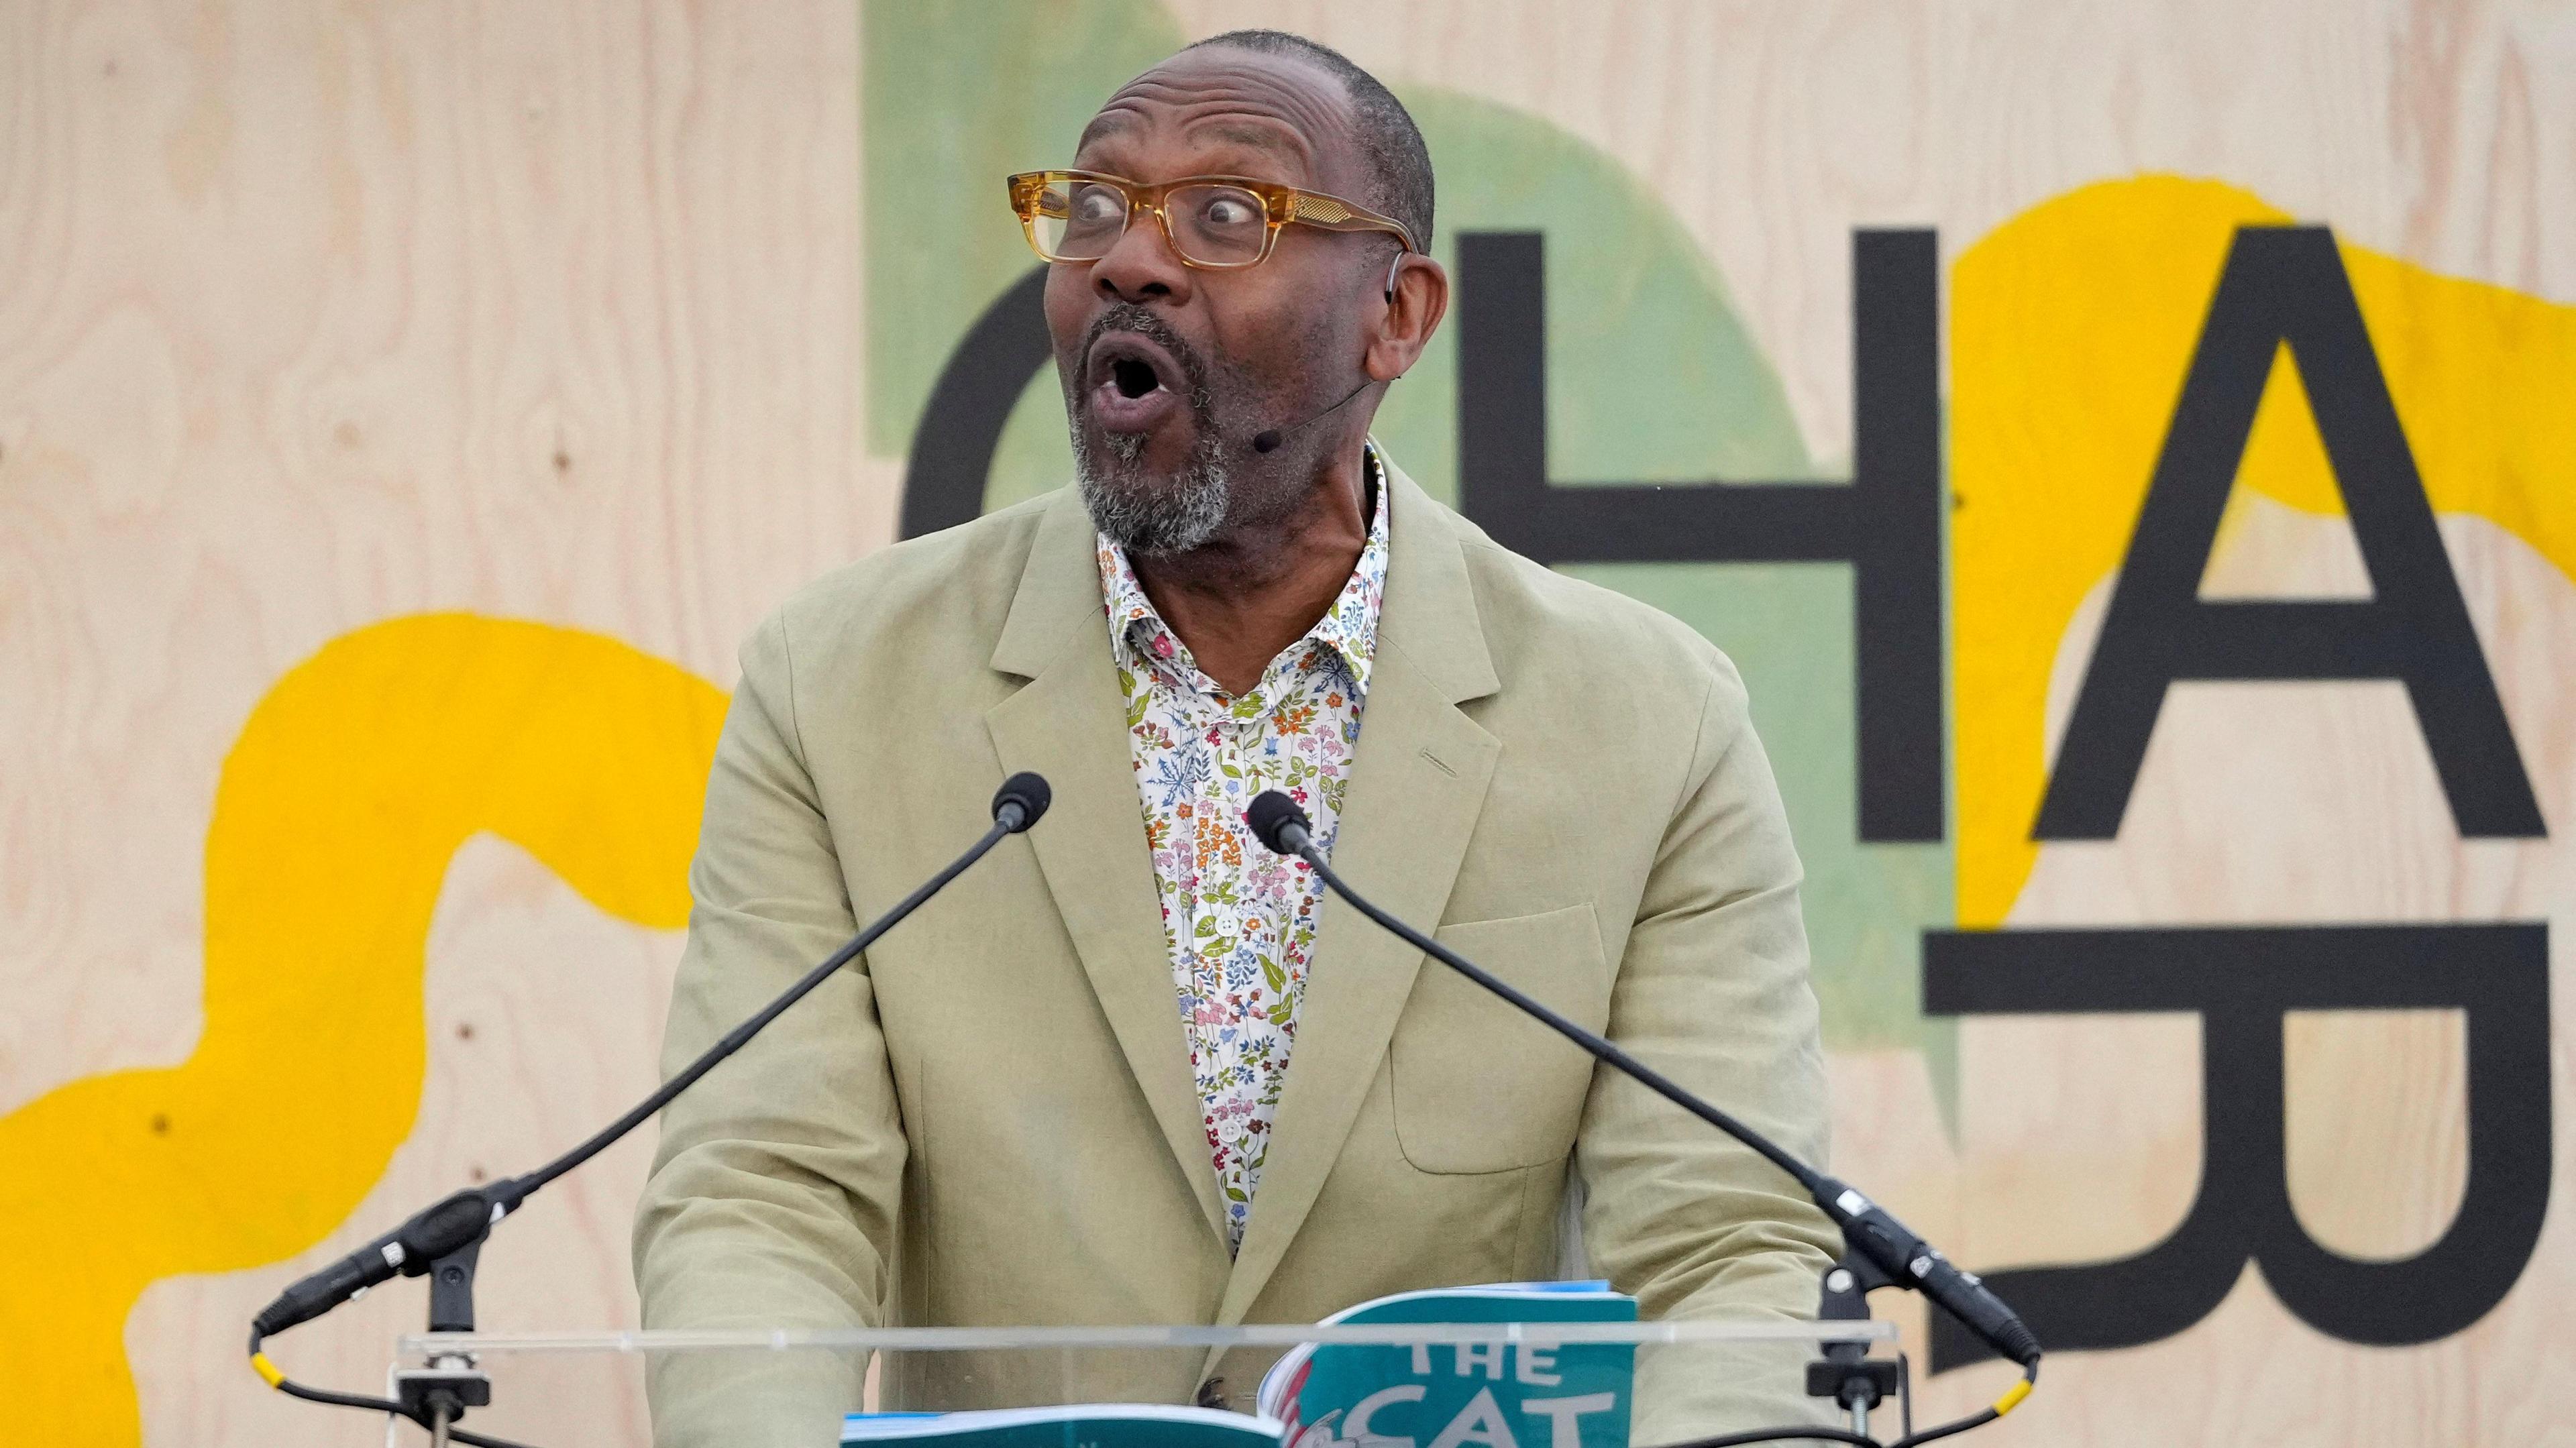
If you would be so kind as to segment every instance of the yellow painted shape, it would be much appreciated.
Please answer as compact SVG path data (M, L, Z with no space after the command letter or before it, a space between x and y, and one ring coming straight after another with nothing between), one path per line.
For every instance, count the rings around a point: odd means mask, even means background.
M452 853L471 836L489 831L525 848L603 912L651 928L682 929L690 906L685 878L726 696L707 682L604 636L529 623L445 613L396 619L342 636L284 676L254 710L223 766L205 856L204 1028L194 1053L178 1068L121 1071L71 1083L0 1119L0 1354L37 1374L35 1391L16 1395L6 1436L30 1444L135 1445L141 1431L123 1344L124 1322L147 1284L172 1274L232 1271L295 1257L342 1225L413 1129L426 1063L423 978L429 924Z
M1952 519L1959 923L1976 928L2003 922L2037 858L2030 832L2045 783L2044 705L2051 667L2079 604L2121 561L2235 227L2291 219L2250 193L2218 182L2150 176L2089 186L2028 210L1968 248L1953 269L1951 303L1951 464L1958 507ZM2576 578L2576 310L2344 245L2340 251L2434 509L2493 521ZM2276 361L2236 485L2315 513L2343 511L2294 370Z

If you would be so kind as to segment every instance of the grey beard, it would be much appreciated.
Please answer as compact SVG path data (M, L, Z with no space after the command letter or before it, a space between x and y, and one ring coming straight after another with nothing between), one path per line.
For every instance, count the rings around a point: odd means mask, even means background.
M1191 552L1211 541L1226 522L1229 509L1229 481L1221 446L1215 442L1213 429L1202 427L1194 453L1165 489L1151 489L1140 472L1145 440L1142 434L1108 434L1102 437L1105 465L1095 465L1090 449L1075 444L1077 488L1099 533L1130 553L1174 554Z

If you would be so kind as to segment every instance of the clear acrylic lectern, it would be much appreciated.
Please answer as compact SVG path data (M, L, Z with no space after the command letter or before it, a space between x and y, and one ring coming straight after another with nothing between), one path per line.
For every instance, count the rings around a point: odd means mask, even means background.
M1194 1405L1240 1412L1293 1447L1437 1442L1446 1426L1474 1413L1457 1442L1510 1441L1524 1448L1603 1448L1616 1425L1620 1444L1656 1445L1777 1424L1851 1425L1831 1403L1808 1397L1809 1365L1824 1353L1890 1355L1896 1327L1885 1322L1815 1323L1761 1319L1680 1322L1512 1321L1233 1326L1121 1326L420 1334L399 1338L392 1374L467 1360L491 1381L491 1401L459 1426L539 1448L651 1444L647 1375L756 1383L781 1369L807 1383L816 1369L847 1383L848 1412L863 1415L1120 1403ZM885 1420L854 1415L840 1426L855 1442L889 1430ZM1881 1409L1884 1436L1894 1436L1898 1403ZM420 1428L394 1423L404 1437L388 1440L417 1444ZM830 1426L817 1426L815 1448L832 1442ZM1327 1408L1317 1394L1342 1394Z

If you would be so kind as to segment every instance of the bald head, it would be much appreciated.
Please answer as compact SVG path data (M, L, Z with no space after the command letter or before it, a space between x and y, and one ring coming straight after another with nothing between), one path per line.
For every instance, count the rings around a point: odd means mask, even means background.
M1273 30L1239 30L1200 40L1135 78L1113 96L1083 133L1083 144L1138 122L1138 103L1203 90L1211 76L1222 78L1219 90L1279 115L1295 131L1294 158L1315 184L1402 222L1422 251L1431 248L1434 213L1433 172L1424 139L1404 105L1374 77L1335 50L1299 36ZM1237 124L1229 129L1255 147L1278 142Z
M1433 238L1434 186L1432 167L1423 135L1403 104L1374 76L1337 51L1304 37L1276 30L1248 29L1224 33L1198 42L1181 52L1223 47L1304 62L1331 77L1342 93L1350 135L1360 152L1366 181L1349 196L1405 224L1422 250L1429 251Z
M1226 265L1185 259L1176 244L1173 211L1138 212L1132 206L1123 227L1098 256L1051 265L1044 297L1084 495L1102 532L1136 554L1213 556L1243 539L1309 516L1330 496L1357 534L1361 446L1379 395L1419 357L1446 307L1446 274L1430 256L1405 252L1387 231L1273 223L1258 261ZM1184 50L1128 82L1106 101L1079 138L1072 169L1150 186L1190 177L1241 177L1338 197L1393 218L1422 238L1430 225L1428 163L1409 118L1382 88L1328 49L1271 32L1235 32ZM1182 226L1205 226L1241 203L1216 194L1191 201Z

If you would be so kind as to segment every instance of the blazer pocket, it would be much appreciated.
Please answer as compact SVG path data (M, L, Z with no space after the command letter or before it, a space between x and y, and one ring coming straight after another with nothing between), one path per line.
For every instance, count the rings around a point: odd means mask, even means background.
M1400 1151L1410 1164L1427 1173L1470 1174L1514 1170L1562 1160L1573 1144L1595 1062L1575 1045L1444 964L1426 958L1391 1036L1389 1070L1394 1123ZM1434 932L1438 942L1587 1028L1599 1031L1607 1024L1610 986L1592 907L1587 903L1535 915L1446 925Z

